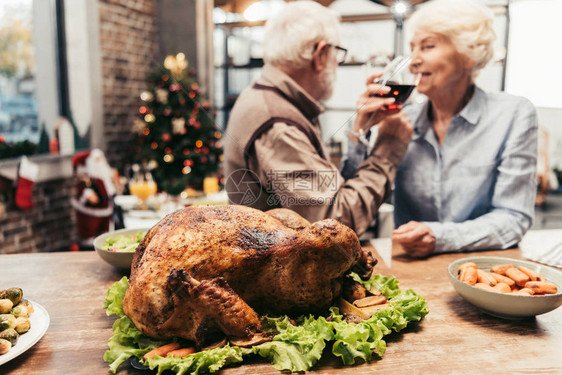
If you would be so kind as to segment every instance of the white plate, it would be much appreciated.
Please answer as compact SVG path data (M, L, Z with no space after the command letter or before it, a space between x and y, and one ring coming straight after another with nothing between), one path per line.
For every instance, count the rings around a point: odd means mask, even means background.
M145 219L157 219L161 218L161 214L158 212L151 210L130 210L127 214L128 216L136 218Z
M50 319L48 312L39 304L32 301L28 301L32 304L34 311L29 318L30 322L30 330L20 336L15 346L12 347L6 354L0 355L0 365L5 363L16 357L26 351L41 339L49 327Z

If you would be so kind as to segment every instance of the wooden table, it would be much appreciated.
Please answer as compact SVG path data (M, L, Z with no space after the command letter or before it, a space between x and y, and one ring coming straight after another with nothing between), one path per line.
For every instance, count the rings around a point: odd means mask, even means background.
M430 312L424 320L386 338L388 350L382 359L352 367L344 367L339 360L327 354L311 373L320 374L371 374L375 372L387 374L471 374L562 373L562 308L535 318L517 321L504 320L487 315L463 300L453 289L447 278L447 265L454 260L470 254L450 254L435 256L426 260L411 260L395 249L390 269L381 262L375 268L378 273L397 276L402 289L412 288L427 299ZM111 332L111 326L115 318L106 316L102 306L107 288L122 277L122 273L103 262L94 252L74 253L44 253L0 256L0 287L18 286L24 288L24 296L43 305L50 314L51 324L45 336L33 347L18 357L0 367L0 374L57 374L109 374L108 365L102 360ZM264 360L255 359L244 365L225 369L219 374L282 374ZM501 256L521 259L520 250L479 252L478 255ZM126 368L118 374L150 374L150 372Z

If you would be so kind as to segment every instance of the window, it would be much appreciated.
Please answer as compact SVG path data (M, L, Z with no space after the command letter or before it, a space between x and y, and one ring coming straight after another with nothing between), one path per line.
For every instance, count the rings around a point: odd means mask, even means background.
M559 18L562 13L562 2L558 0L513 0L510 6L511 24L510 29L506 85L506 91L529 98L537 107L550 108L562 108L562 103L559 92L561 81L559 72L562 53L557 40L558 36L562 34L562 25Z
M64 20L58 15L62 13L62 0L1 0L0 6L0 138L7 143L21 142L27 140L37 144L44 126L50 139L54 137L53 126L60 115L64 113L61 103L68 102L67 95L62 95L65 84L60 83L67 77L60 74L61 71L66 72L64 66L65 56L58 53L58 31L61 25L57 24L57 19Z
M32 0L5 0L0 3L0 132L7 142L15 142L27 139L37 143L39 136L38 111L36 93L36 79L35 49L33 43Z

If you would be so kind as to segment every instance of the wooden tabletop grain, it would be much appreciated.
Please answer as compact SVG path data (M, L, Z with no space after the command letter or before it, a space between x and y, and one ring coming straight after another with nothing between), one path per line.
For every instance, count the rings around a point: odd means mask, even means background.
M383 358L364 364L348 367L342 366L339 360L327 354L311 373L316 374L422 374L481 374L562 373L562 308L530 319L512 321L493 317L483 313L460 297L448 281L447 265L454 260L472 255L467 253L438 255L425 260L412 260L395 248L390 269L381 260L375 268L376 272L396 276L402 289L411 288L427 299L430 312L422 322L413 324L401 332L386 337L387 351ZM110 374L107 363L102 360L115 317L107 317L102 307L107 288L125 274L103 262L94 252L12 254L0 256L0 288L15 286L23 288L25 297L41 304L49 312L51 323L44 337L30 349L0 367L0 374L28 375ZM262 359L256 358L237 366L221 370L220 375L263 374L282 374ZM499 256L521 259L520 250L477 252L478 255ZM152 374L123 366L118 374Z

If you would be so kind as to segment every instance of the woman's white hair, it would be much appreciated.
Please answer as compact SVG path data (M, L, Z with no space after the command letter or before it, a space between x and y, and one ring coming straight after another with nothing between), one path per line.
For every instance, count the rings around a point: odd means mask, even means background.
M312 58L315 45L322 40L335 45L339 42L339 16L333 11L313 1L303 0L288 3L275 17L268 20L265 26L265 31L263 48L264 54L264 62L268 64L290 66L297 69L304 67Z
M472 72L472 80L476 77L480 71L489 62L493 55L493 44L496 36L493 27L493 12L486 6L474 0L433 0L420 7L412 16L408 22L409 29L412 34L419 32L427 32L437 34L450 40L458 52L466 56L475 63Z

